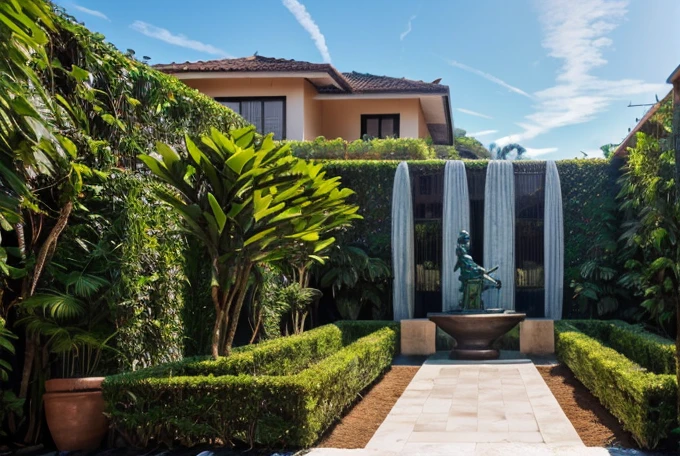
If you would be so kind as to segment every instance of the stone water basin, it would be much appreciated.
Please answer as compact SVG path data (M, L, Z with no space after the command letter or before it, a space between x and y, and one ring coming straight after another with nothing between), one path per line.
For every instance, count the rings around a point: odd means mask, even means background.
M483 311L459 311L440 313L429 313L427 318L456 340L457 345L448 356L452 359L483 360L498 359L500 352L492 347L492 344L526 318L526 314L500 309L491 309Z

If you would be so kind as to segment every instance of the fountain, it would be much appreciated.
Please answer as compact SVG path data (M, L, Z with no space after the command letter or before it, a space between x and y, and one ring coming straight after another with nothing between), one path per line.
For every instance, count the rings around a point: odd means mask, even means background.
M464 163L459 160L451 160L446 162L444 176L443 216L443 233L442 246L443 250L442 261L442 278L441 282L442 292L442 307L445 312L459 307L460 296L458 292L460 271L454 267L456 263L456 234L463 230L470 230L470 206L467 177Z
M549 319L560 320L562 316L564 277L564 244L562 198L560 182L558 171L554 161L548 161L546 165L545 198L544 232L545 294L545 317Z
M414 245L414 229L413 212L410 177L407 162L401 162L397 168L393 186L392 209L392 253L394 278L393 283L393 306L394 320L412 319L414 315L415 295L415 268Z
M495 308L485 309L482 299L482 291L494 289L499 292L503 283L491 275L498 267L487 270L476 264L469 254L470 235L464 229L459 235L456 249L457 261L454 270L460 269L460 290L463 294L462 306L456 310L440 313L428 313L428 318L444 331L456 340L457 344L450 354L450 359L473 359L480 360L497 359L500 352L491 346L494 342L526 318L525 314L501 308Z

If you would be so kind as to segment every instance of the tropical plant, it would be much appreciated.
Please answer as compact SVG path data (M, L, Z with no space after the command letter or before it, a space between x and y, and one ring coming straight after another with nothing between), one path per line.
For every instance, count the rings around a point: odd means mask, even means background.
M288 146L276 146L270 134L260 141L251 126L224 134L214 129L196 145L187 135L185 142L188 157L183 157L168 145L158 143L159 158L147 154L139 157L155 175L168 184L171 188L157 191L158 196L173 207L184 219L189 230L205 247L212 268L211 295L216 314L211 349L213 357L230 354L239 317L247 291L251 271L255 263L280 260L310 243L312 252L319 254L335 240L326 236L331 230L348 225L351 220L360 217L355 213L359 208L344 202L353 191L340 188L339 178L326 179L321 164L310 164L291 155Z
M310 311L310 307L314 301L320 298L321 293L318 289L303 287L298 282L294 282L279 289L277 297L277 303L280 309L285 309L289 311L291 315L293 332L295 334L300 334L304 331L305 321Z
M603 204L598 207L597 220L591 221L601 228L591 243L590 248L585 252L587 259L580 265L579 270L580 277L571 281L570 286L574 291L574 299L579 305L581 314L587 314L590 319L610 315L620 310L630 299L630 291L619 284L620 272L627 251L619 249L618 240L618 227L617 208L612 204ZM633 316L629 311L625 316L629 318Z
M317 266L315 272L318 278L319 286L323 288L331 288L339 312L343 319L356 320L365 305L371 304L373 314L376 319L385 318L384 305L389 288L389 281L391 274L389 266L382 259L369 257L363 249L353 246L335 246L331 247L329 251L329 257L325 264Z
M673 151L661 149L658 140L638 132L636 146L630 149L625 171L619 181L621 188L619 196L621 202L620 207L624 214L622 239L625 243L629 258L625 263L626 273L621 277L620 284L630 289L638 296L644 299L641 304L650 318L662 329L675 314L675 310L679 302L678 286L680 282L680 252L678 244L680 237L680 207L677 203L674 176L675 167Z
M117 247L108 244L107 239L95 240L96 243L85 237L69 236L46 269L44 282L48 285L38 289L37 293L24 300L21 307L26 315L18 322L26 326L27 333L42 340L42 349L56 356L61 368L56 371L58 377L85 377L101 373L98 369L104 351L111 348L107 345L116 332L112 322L109 299L111 284L107 278L109 270L114 270L116 266L110 262L111 251Z

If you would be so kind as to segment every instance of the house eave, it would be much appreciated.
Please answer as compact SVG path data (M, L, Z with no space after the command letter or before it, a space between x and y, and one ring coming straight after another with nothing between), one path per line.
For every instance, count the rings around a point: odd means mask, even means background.
M427 97L444 97L448 95L444 93L428 92L376 92L372 93L320 93L314 96L314 100L335 100L358 99L409 99Z
M346 90L333 75L327 72L299 72L291 71L287 72L279 71L181 71L179 72L170 72L169 74L181 80L219 79L246 79L250 78L254 79L271 78L296 78L312 80L326 80L336 87L341 90Z

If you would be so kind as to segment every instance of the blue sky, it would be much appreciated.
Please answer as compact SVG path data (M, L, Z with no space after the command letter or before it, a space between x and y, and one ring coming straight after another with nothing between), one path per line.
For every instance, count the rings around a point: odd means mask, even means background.
M628 104L652 103L671 89L664 81L680 62L680 33L676 32L680 14L680 0L344 0L336 3L325 0L196 0L192 2L170 0L58 1L61 6L92 30L102 33L121 50L134 49L138 57L151 56L151 64L247 56L257 51L260 55L318 62L329 61L340 71L356 71L429 81L442 77L442 83L450 86L455 127L463 128L486 144L517 142L528 148L533 157L544 159L570 158L586 154L599 157L601 144L620 142L648 108L628 108Z

